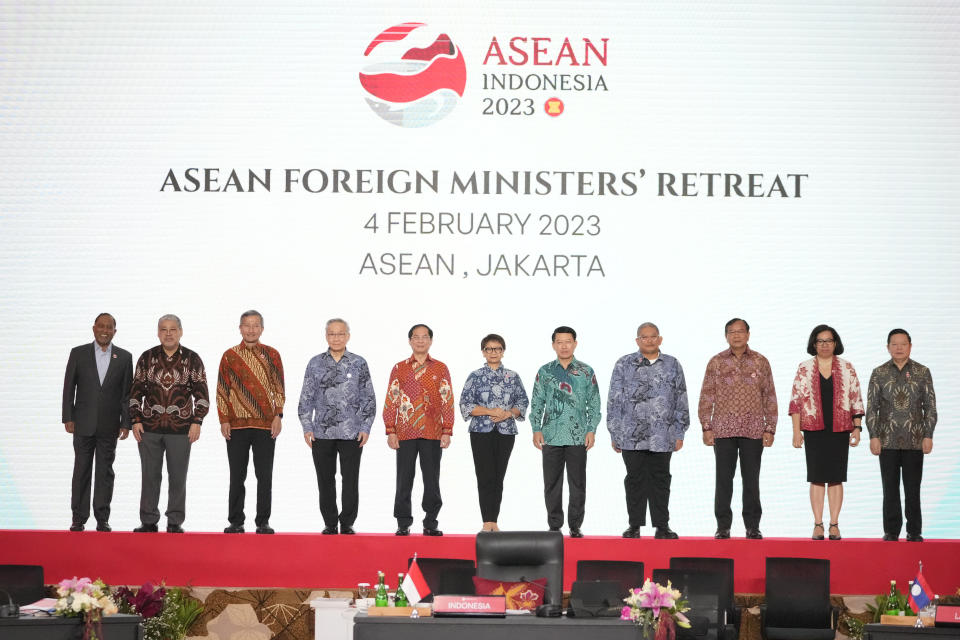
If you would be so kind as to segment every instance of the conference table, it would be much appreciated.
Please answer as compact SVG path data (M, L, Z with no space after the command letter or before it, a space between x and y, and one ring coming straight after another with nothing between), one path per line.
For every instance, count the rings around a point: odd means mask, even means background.
M30 616L23 615L13 618L0 618L0 640L79 640L82 636L82 620L78 618L69 618L58 616ZM143 640L142 618L138 615L116 614L102 618L103 640Z
M863 631L863 640L960 640L960 628L940 627L932 627L916 628L909 626L878 624L866 624Z
M517 616L513 615L502 618L478 618L424 617L413 619L402 617L372 617L359 613L354 619L354 640L450 640L489 640L493 639L550 640L642 640L642 633L635 624L615 618L538 618L532 615Z

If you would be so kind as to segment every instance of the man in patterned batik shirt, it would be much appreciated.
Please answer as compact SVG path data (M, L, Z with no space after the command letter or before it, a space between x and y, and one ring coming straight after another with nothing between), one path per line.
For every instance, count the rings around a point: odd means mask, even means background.
M367 363L364 358L347 350L350 332L348 323L339 317L326 322L326 337L328 350L312 358L307 366L300 397L298 414L303 428L305 443L310 447L317 476L320 509L325 525L322 534L330 535L338 533L355 534L353 526L358 514L360 462L363 447L367 442L376 411L375 394ZM336 490L336 475L338 458L341 472L341 509L338 513Z
M581 528L585 513L586 475L586 453L594 444L596 430L601 418L601 404L598 385L592 367L574 358L577 332L566 325L553 330L552 345L557 358L539 369L532 392L530 420L533 431L533 444L542 452L545 501L548 525L551 531L559 531L564 521L564 513L562 504L564 471L566 470L569 491L568 514L569 536L576 538L584 537Z
M224 528L224 533L243 533L245 492L245 484L251 449L257 483L257 497L255 523L257 534L274 534L269 524L272 507L272 474L276 439L281 431L285 396L283 366L278 350L261 343L260 338L264 328L262 315L253 309L241 314L239 329L242 337L242 342L223 353L219 368L216 400L222 435L226 440L230 477L228 505L228 527Z
M416 324L408 332L408 339L413 352L409 358L396 364L392 370L383 409L383 418L390 448L397 450L397 464L394 515L398 522L397 536L407 536L412 522L411 496L417 459L419 456L423 483L423 535L441 537L437 517L442 504L439 481L442 449L449 447L455 417L452 384L446 365L430 356L429 351L432 344L433 332L426 324Z
M870 451L879 457L883 494L883 512L884 540L893 541L898 540L904 518L900 498L900 481L902 476L904 490L907 540L914 542L923 541L920 493L924 456L932 452L934 431L937 421L936 397L929 369L911 359L912 342L908 331L897 328L888 333L887 347L892 359L873 370L868 387L867 409L865 418L870 439Z
M759 488L760 465L763 448L773 445L778 415L777 400L770 365L766 358L748 347L749 325L744 319L734 318L725 324L725 335L729 348L711 358L705 371L699 405L699 417L703 430L703 443L714 448L716 462L715 493L716 539L729 539L732 522L731 504L734 478L739 457L742 483L742 515L748 539L763 539L759 527L762 512Z
M134 532L157 532L160 515L158 508L164 456L166 454L168 476L167 533L183 533L182 524L185 518L186 481L191 445L199 438L202 420L210 410L209 397L204 364L196 353L179 344L183 333L181 320L171 313L159 318L158 334L161 344L146 351L140 356L135 369L129 401L133 435L137 441L141 460L142 480L140 510L141 525Z
M627 472L624 482L629 524L623 534L624 538L640 538L640 526L645 525L648 502L656 539L675 539L679 536L669 528L670 463L672 452L680 450L690 422L687 392L683 370L676 358L660 352L662 338L656 325L646 321L638 327L636 342L640 350L617 360L611 377L607 408L607 423L613 449L622 456Z

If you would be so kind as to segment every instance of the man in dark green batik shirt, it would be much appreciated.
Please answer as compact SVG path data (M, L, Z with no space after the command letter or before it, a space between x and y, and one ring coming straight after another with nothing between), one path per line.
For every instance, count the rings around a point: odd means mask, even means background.
M904 489L907 541L923 542L920 494L924 456L932 451L933 443L932 437L937 420L936 399L930 372L928 368L910 359L912 343L909 333L902 329L893 329L888 336L887 347L891 360L873 370L869 384L865 419L870 439L870 451L879 458L883 489L883 512L884 540L894 541L898 539L903 522L900 498L900 481L902 476Z
M586 452L594 445L595 433L601 418L601 404L599 390L593 368L573 357L576 346L576 330L562 325L553 331L552 344L558 358L539 369L532 393L530 420L534 445L543 452L544 495L550 530L559 531L564 519L562 501L564 472L565 468L569 487L568 522L571 537L582 538L581 527L585 512Z

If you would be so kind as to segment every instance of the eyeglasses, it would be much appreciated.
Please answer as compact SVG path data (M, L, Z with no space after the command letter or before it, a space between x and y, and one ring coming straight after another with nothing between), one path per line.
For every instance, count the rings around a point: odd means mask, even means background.
M834 339L818 339L814 342L818 345L824 345L836 343Z
M647 341L647 342L656 340L660 337L659 335L655 335L653 336L638 336L638 338L642 341Z
M749 333L747 332L749 331L745 330L735 329L737 330L730 330L726 331L727 335L739 335Z
M484 347L483 350L486 353L500 353L504 351L504 349L501 345L501 347Z
M330 338L342 338L344 337L348 334L344 332L334 333L329 332L325 335Z

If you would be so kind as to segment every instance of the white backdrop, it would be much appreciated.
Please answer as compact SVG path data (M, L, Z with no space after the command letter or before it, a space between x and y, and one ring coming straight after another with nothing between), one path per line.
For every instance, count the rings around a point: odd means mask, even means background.
M776 444L763 455L764 534L809 536L810 524L803 454L789 446L788 390L811 328L822 321L836 326L863 381L884 360L887 330L902 325L914 335L914 358L933 370L941 417L923 485L925 536L960 538L959 447L952 435L958 407L958 223L960 10L954 2L806 2L471 3L217 3L7 3L0 7L0 288L7 339L0 367L0 528L67 528L72 445L60 422L61 377L70 347L91 340L91 321L103 310L119 319L115 342L137 355L156 343L156 318L174 312L184 320L183 343L204 358L213 390L220 353L238 341L238 314L254 307L266 316L264 339L284 357L289 401L276 452L272 525L280 531L320 531L314 470L295 415L304 367L324 347L324 320L340 315L352 323L351 349L367 358L381 402L391 365L410 353L405 332L415 322L427 322L436 332L432 354L449 365L458 394L468 373L483 363L478 340L490 331L506 336L505 365L519 372L529 391L538 366L553 358L549 333L563 323L581 333L576 356L595 367L604 398L614 360L633 349L636 326L647 319L660 325L664 350L685 367L694 417L705 363L724 347L723 324L735 315L752 323L752 346L771 360L782 411ZM428 127L406 129L381 120L368 106L358 77L368 42L390 26L411 20L450 36L465 58L466 89L449 115ZM451 193L452 177L485 171L565 171L640 175L635 195L560 194L555 179L549 195ZM670 525L682 535L711 535L714 461L694 420L685 448L674 457ZM225 446L213 415L192 451L185 529L217 532L226 524L228 474ZM288 169L437 171L439 188L416 193L284 192L283 171ZM588 462L587 534L619 534L626 524L622 466L603 424ZM481 523L465 422L459 421L443 459L441 528L451 533L473 533ZM507 475L502 528L545 528L540 459L524 422ZM524 234L399 234L382 226L390 211L530 214ZM763 174L764 193L777 175L804 174L799 197L708 196L701 177L694 197L659 195L659 172ZM359 531L392 532L394 462L378 416L363 461ZM879 465L864 444L852 453L841 526L847 536L881 536ZM547 255L596 255L604 273L480 276L489 254ZM219 169L221 187L230 171L272 171L271 190L187 193L163 186L170 169L180 181L190 167ZM132 437L118 446L112 525L123 530L138 525L139 461ZM455 274L386 275L360 271L366 253L454 254ZM484 90L484 80L502 73L602 76L606 91ZM580 58L583 39L607 43L606 63L532 65L534 36L555 63L565 37ZM597 216L598 235L540 236L540 216ZM493 36L507 55L510 38L526 38L527 65L483 64ZM531 115L484 115L501 97ZM556 96L565 103L562 116L546 116L543 104ZM251 468L246 513L253 518L255 491ZM363 226L375 212L382 224L376 234Z

